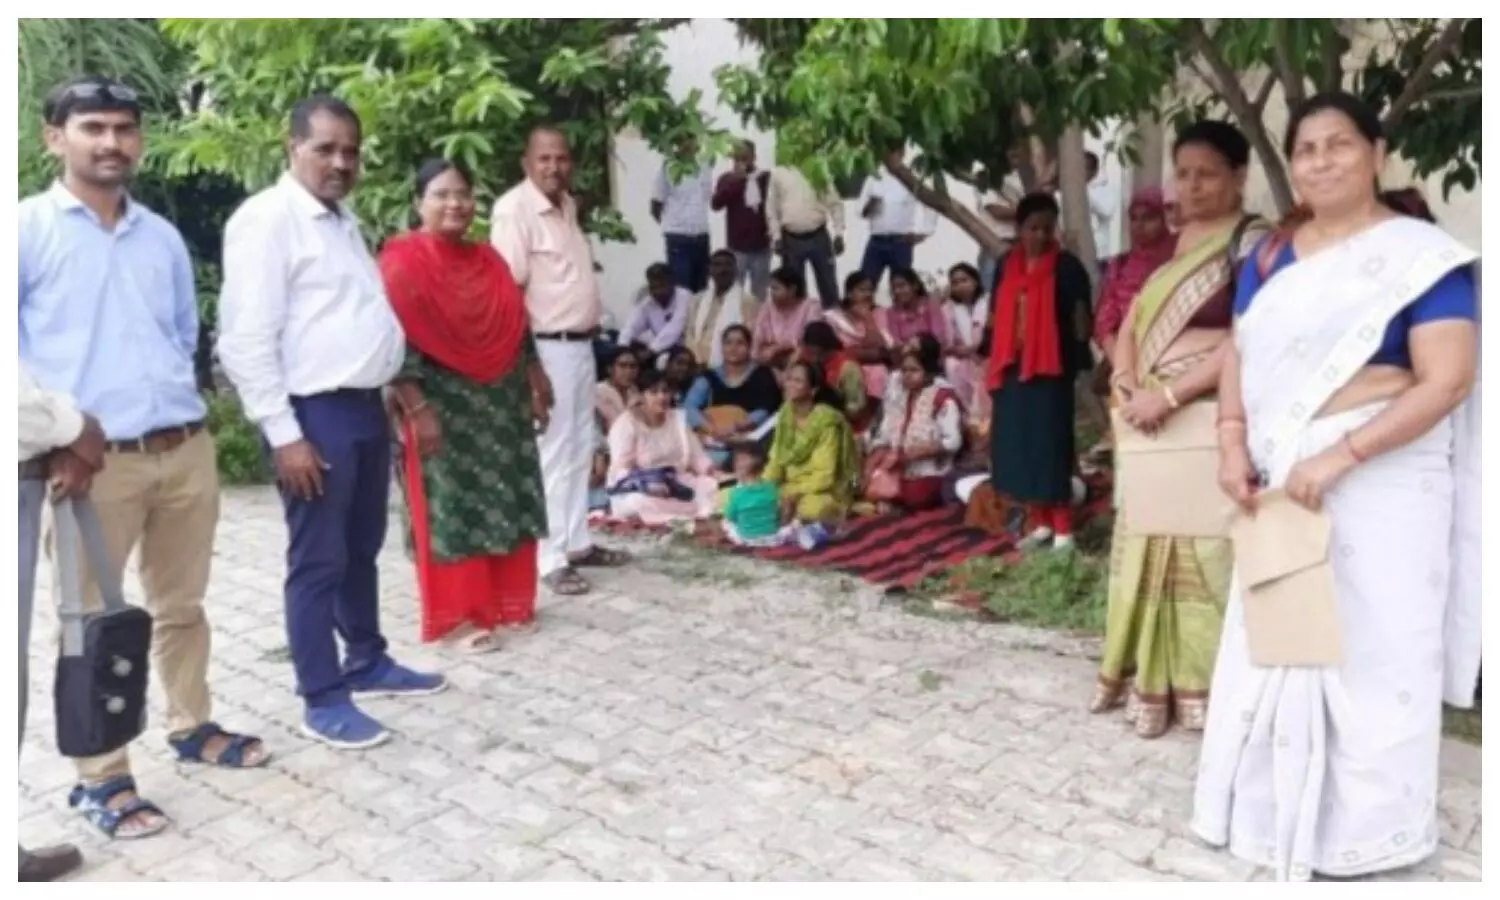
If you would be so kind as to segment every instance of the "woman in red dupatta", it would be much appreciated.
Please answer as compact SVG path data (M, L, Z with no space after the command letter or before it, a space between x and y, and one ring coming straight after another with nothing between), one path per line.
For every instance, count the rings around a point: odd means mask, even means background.
M1074 379L1093 364L1087 341L1090 280L1080 260L1057 246L1058 203L1048 194L1032 194L1023 199L1017 209L1018 242L999 266L987 383L993 399L992 420L1006 425L991 432L992 486L996 493L1029 507L1031 526L1022 546L1031 547L1050 543L1057 549L1072 547L1072 482L1075 466Z
M489 244L467 240L475 209L470 177L456 164L438 160L423 165L417 180L418 229L390 240L378 259L389 299L408 339L408 357L395 391L399 401L402 382L419 382L440 423L440 436L421 434L414 424L423 420L398 403L395 416L401 447L398 471L410 515L409 543L417 564L424 641L445 640L478 653L498 648L496 628L528 624L533 619L537 588L536 541L546 534L547 521L535 429L546 417L545 390L528 333L524 299L505 262Z

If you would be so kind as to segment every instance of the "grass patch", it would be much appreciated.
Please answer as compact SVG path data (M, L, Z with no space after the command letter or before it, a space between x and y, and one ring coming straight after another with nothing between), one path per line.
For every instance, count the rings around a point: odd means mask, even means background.
M1452 738L1476 745L1482 745L1482 709L1478 707L1471 710L1462 710L1445 706L1443 710L1443 728L1446 735Z
M948 574L924 581L907 607L908 611L924 615L924 608L956 596L970 600L961 606L978 606L984 619L1073 633L1102 634L1107 612L1109 522L1095 521L1076 535L1077 551L1071 553L1040 551L1009 558L986 557L969 560Z

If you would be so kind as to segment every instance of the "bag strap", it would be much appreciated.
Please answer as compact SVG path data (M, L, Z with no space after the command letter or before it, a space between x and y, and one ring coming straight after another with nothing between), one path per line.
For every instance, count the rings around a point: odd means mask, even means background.
M88 500L69 500L54 503L55 554L58 566L61 594L59 612L62 634L62 654L73 658L83 653L85 617L78 555L80 544L99 588L105 612L113 612L127 607L120 581L115 575L109 559L96 509Z

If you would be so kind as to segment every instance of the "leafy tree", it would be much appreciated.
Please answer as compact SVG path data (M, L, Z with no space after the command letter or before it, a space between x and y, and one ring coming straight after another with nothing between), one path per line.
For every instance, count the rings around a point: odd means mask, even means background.
M338 94L358 111L364 123L364 181L352 199L372 237L379 239L409 224L414 171L422 159L437 155L461 161L473 171L482 208L522 177L520 162L529 128L540 123L555 123L571 138L576 163L575 184L589 229L608 239L630 239L630 229L612 203L609 175L612 136L633 127L661 150L693 137L704 157L728 151L728 139L709 128L695 94L678 103L669 96L661 33L685 20L623 19L328 19L314 20L168 19L162 26L172 42L190 54L190 72L203 103L165 142L165 170L174 176L206 171L226 175L249 190L271 183L283 166L287 114L296 100L318 91Z
M1278 86L1293 104L1314 88L1348 87L1383 109L1396 152L1410 160L1420 176L1445 171L1448 185L1473 186L1479 171L1480 22L1476 19L1341 20L1053 19L738 19L742 33L762 49L756 66L726 65L717 71L721 94L747 120L777 132L779 154L819 181L857 179L883 165L921 200L993 251L996 240L950 183L998 180L1008 169L1004 150L1025 134L1051 144L1071 126L1093 129L1105 122L1156 115L1172 120L1204 114L1227 115L1243 126L1268 174L1278 205L1289 207L1291 192L1279 148L1263 122L1267 101ZM894 149L910 144L921 151L909 163Z

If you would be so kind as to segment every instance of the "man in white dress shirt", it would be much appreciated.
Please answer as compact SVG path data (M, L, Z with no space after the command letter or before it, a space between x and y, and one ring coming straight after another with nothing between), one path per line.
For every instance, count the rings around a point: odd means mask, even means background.
M881 170L866 180L858 202L862 217L869 221L870 233L864 252L861 269L877 288L887 269L908 269L912 266L915 246L931 235L936 226L936 213L916 199L910 191L892 176Z
M713 191L712 167L704 165L682 179L673 179L668 170L668 163L664 160L657 174L650 207L651 214L663 230L667 262L675 283L691 295L703 290L707 283L710 252L709 212ZM691 141L684 144L678 154L682 159L691 162L697 146Z
M86 496L91 476L103 467L107 439L98 420L79 411L71 396L41 388L23 361L20 365L18 431L19 485L18 567L19 573L19 673L19 715L18 738L23 738L29 691L29 646L43 510L50 477L59 497ZM27 851L19 847L18 882L47 882L57 880L82 865L82 856L75 845L66 844Z
M390 434L381 392L402 367L406 343L352 211L342 202L358 179L362 134L357 114L339 99L317 95L295 105L290 116L289 169L276 184L251 197L231 217L225 231L218 353L249 417L259 425L272 452L289 532L285 604L286 627L300 695L306 704L303 733L340 749L362 749L385 742L390 733L353 703L353 695L425 695L447 687L443 676L413 671L392 661L380 628L377 558L386 534L391 464ZM433 411L410 404L420 434L437 429ZM342 666L334 634L345 644Z

